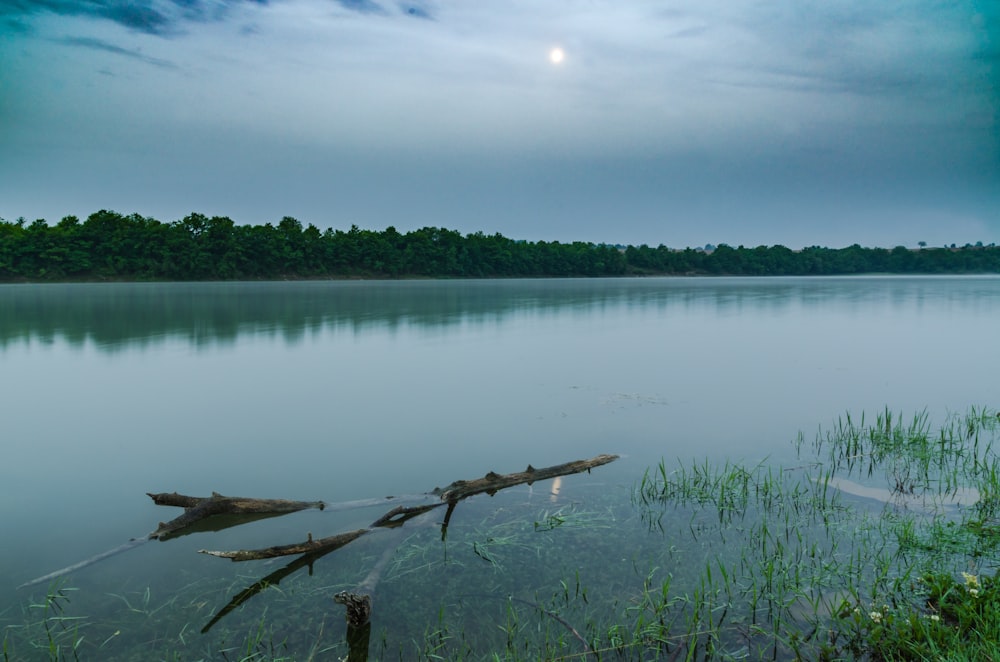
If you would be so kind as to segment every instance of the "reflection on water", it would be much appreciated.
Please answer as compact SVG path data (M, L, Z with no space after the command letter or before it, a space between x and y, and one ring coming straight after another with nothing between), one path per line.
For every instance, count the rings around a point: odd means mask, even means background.
M23 339L49 343L59 338L76 347L91 340L104 351L114 351L124 346L141 346L175 337L198 347L232 342L241 334L278 334L290 343L301 340L307 333L331 329L361 332L373 328L397 329L403 325L443 328L500 321L516 312L551 313L569 310L606 310L610 308L687 310L707 307L730 316L752 311L776 312L794 307L819 308L842 305L895 308L937 300L960 306L996 304L997 278L884 278L636 279L524 280L498 281L353 281L274 283L141 283L0 285L0 349Z

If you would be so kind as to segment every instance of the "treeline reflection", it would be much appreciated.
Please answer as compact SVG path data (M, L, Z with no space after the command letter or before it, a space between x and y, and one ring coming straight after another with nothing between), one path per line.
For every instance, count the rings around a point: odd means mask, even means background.
M882 278L785 278L765 279L687 278L443 281L330 281L280 282L48 284L0 285L0 349L22 341L49 343L60 340L77 347L91 342L105 351L178 339L195 347L234 342L241 334L277 336L294 343L315 332L360 332L417 327L445 332L463 325L499 324L510 316L613 312L621 307L643 307L651 310L712 311L729 315L748 309L818 308L848 302L886 308L930 297L946 297L956 302L997 301L1000 279L991 277L946 278L890 277Z

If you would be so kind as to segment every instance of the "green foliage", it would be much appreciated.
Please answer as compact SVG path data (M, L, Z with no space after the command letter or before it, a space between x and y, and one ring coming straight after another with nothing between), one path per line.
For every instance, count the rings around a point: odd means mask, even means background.
M32 601L24 607L23 623L16 627L12 626L4 628L2 648L4 662L23 659L45 659L53 662L84 659L82 653L85 637L83 633L88 623L86 617L67 615L66 609L70 603L70 593L75 590L57 582L50 586L45 596L39 601Z
M929 573L920 580L915 595L921 604L905 604L895 608L886 605L866 611L858 606L842 619L844 630L849 634L853 652L867 654L871 660L915 661L948 659L953 660L995 660L1000 652L1000 583L997 576L978 576L963 572L961 581L949 573Z
M656 274L683 275L831 275L867 273L1000 273L1000 247L977 244L961 248L867 249L856 244L843 249L812 247L797 252L782 246L746 248L721 244L712 250L641 246L622 248L605 244L515 241L498 234L466 234L443 228L425 227L401 235L393 226L382 232L358 229L322 231L291 217L284 217L275 225L238 225L230 218L193 213L171 224L151 218L102 210L81 221L70 215L51 227L42 219L26 225L24 218L13 222L0 220L0 281L95 280L205 280L380 277L421 277L458 278L606 276Z
M1000 430L996 411L974 408L967 415L950 417L935 430L924 411L908 421L886 409L872 419L845 417L810 446L798 441L802 464L780 470L765 462L749 467L733 462L660 465L646 472L634 494L652 528L671 531L674 546L689 536L707 548L720 545L718 553L709 556L694 587L653 601L651 609L672 625L668 637L683 637L682 622L688 622L686 645L704 652L704 659L728 659L722 650L736 651L734 633L742 633L752 659L982 660L1000 658L1000 579L971 573L997 557L1000 526L997 505L1000 477L993 445ZM688 517L688 535L682 536L676 526L679 514Z
M517 242L497 234L490 236L479 233L464 236L450 229L426 227L402 235L391 226L383 232L358 229L321 231L312 224L304 228L299 220L284 216L277 225L238 226L228 217L209 217L195 212L172 224L134 214L127 216L102 209L82 223L70 215L51 228L43 219L26 226L23 219L13 222L0 221L0 281L93 280L202 280L385 277L451 277L612 276L626 273L625 256L615 247L579 242L570 244Z

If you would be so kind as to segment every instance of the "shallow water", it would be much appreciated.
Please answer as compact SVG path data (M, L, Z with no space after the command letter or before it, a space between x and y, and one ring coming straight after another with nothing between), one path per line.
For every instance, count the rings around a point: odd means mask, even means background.
M379 588L376 627L388 632L382 651L397 650L415 630L434 629L441 603L455 607L450 617L478 633L464 588L547 601L578 571L594 593L632 595L670 542L650 531L630 502L631 487L661 458L780 462L794 457L792 442L801 430L808 436L846 411L921 411L937 416L995 400L1000 356L993 350L1000 311L1000 277L832 279L672 279L154 284L0 285L0 400L3 404L4 461L0 467L0 619L19 624L29 596L44 594L44 588L15 590L19 584L145 534L180 511L154 506L143 493L171 491L330 501L423 492L456 480L616 452L622 459L591 474L565 478L555 501L546 483L472 500L458 508L446 543L433 526L414 528ZM232 529L144 545L68 576L72 611L89 615L85 659L124 659L140 642L168 655L218 657L228 641L242 637L267 613L281 612L279 639L290 638L296 647L343 645L342 610L329 596L362 580L381 552L375 535L318 562L312 577L302 570L252 600L203 636L197 630L233 595L285 563L234 564L195 553L200 548L268 547L367 525L380 511L339 513L308 511ZM579 529L562 524L546 530L547 513L571 508ZM614 524L605 545L588 535L581 552L573 535Z

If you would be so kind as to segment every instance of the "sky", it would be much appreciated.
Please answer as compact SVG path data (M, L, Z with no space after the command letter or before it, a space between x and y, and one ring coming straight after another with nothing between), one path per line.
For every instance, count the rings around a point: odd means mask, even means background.
M0 218L56 221L107 209L174 221L192 212L228 216L240 224L276 223L285 215L319 227L411 230L428 226L532 240L687 246L712 244L810 246L905 246L1000 242L1000 4L992 0L656 0L0 0Z

